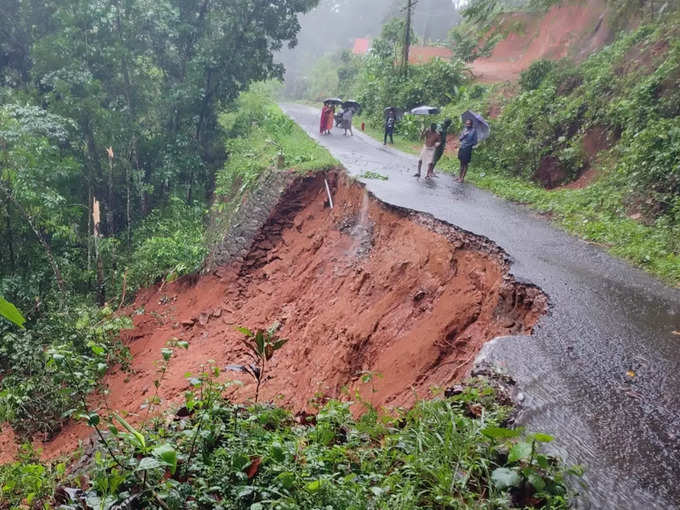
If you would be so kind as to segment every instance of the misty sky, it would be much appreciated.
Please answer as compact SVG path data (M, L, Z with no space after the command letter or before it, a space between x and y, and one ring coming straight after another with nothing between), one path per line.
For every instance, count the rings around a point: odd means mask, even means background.
M363 37L371 38L379 35L383 24L392 18L404 16L405 0L321 0L319 6L309 13L301 17L302 29L298 37L299 43L295 49L282 51L278 59L285 64L290 77L306 70L322 55L344 49L351 49L356 38ZM418 36L430 40L444 40L449 29L460 20L453 0L417 0L414 10L413 27Z

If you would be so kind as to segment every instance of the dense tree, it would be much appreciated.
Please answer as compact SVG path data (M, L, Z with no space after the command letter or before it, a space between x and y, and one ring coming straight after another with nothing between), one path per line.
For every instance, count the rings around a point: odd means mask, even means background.
M66 135L60 139L52 133L42 133L15 107L5 107L0 118L0 149L4 157L1 168L3 205L0 209L0 241L10 261L26 260L37 265L52 253L56 269L66 246L80 250L68 259L83 260L93 231L91 216L95 199L101 207L101 232L106 236L121 234L129 243L131 226L175 194L190 202L208 197L213 185L214 170L220 166L225 156L216 120L219 107L230 102L253 81L283 76L283 66L274 62L273 54L285 45L294 46L300 26L297 16L313 7L319 0L81 0L39 1L0 0L4 19L0 32L0 94L3 104L34 104L33 118L59 119ZM63 234L64 228L74 235L55 253L50 248L55 230ZM19 251L34 247L39 258L26 258ZM0 268L0 275L10 275L12 263ZM50 207L56 202L69 206L54 212ZM10 136L16 129L24 129L23 138ZM36 144L47 149L38 152L44 160L37 161ZM50 201L40 194L54 192ZM36 161L19 161L31 155Z

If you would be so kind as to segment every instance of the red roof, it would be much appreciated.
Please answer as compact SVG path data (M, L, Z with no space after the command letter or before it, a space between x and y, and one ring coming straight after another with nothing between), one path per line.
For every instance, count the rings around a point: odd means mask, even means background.
M367 54L371 46L371 40L366 38L356 38L354 44L353 48L352 53L356 55L363 55Z
M409 53L409 63L414 64L420 64L427 63L436 58L440 58L444 60L449 60L452 56L452 51L446 47L436 46L411 46Z

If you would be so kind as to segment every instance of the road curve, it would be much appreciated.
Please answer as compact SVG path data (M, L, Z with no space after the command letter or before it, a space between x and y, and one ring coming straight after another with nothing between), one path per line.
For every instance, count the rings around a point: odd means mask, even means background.
M360 132L345 138L337 128L330 137L318 135L319 111L299 104L283 104L283 110L338 159L352 176L371 171L388 176L389 180L364 180L368 189L384 202L428 213L461 228L491 238L510 255L514 276L537 285L551 298L551 312L540 321L532 336L500 338L486 345L485 355L514 376L525 398L521 421L532 429L556 435L555 447L567 461L585 466L587 487L578 507L590 509L680 509L680 338L671 332L680 329L680 292L601 250L558 229L525 208L507 202L467 184L461 185L445 174L429 182L412 177L417 162L414 157L384 146Z

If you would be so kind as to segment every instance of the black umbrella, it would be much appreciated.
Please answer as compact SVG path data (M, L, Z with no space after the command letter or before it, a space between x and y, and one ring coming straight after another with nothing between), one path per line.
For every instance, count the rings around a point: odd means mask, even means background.
M339 98L328 98L323 101L324 104L338 105L343 103L343 100Z
M347 100L342 103L343 110L344 109L352 109L356 115L357 114L361 111L361 104L356 101L351 100Z
M487 138L490 134L490 128L487 122L481 115L469 110L460 115L464 123L467 120L472 120L473 126L477 132L478 142L480 142Z
M403 117L404 113L403 109L396 107L391 106L384 109L384 115L386 119L390 112L394 112L393 113L395 117L395 120L401 120Z

